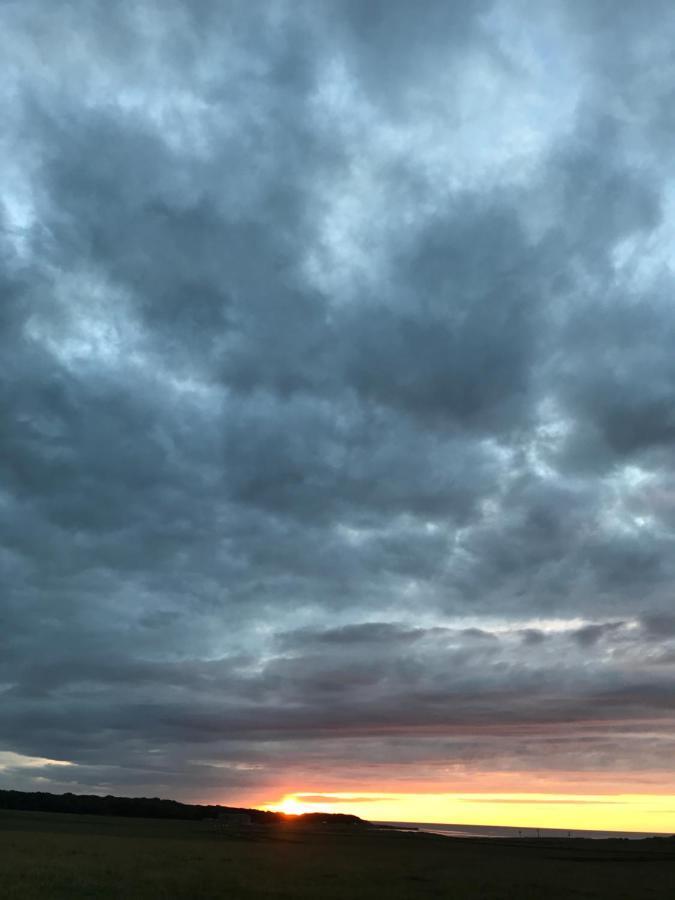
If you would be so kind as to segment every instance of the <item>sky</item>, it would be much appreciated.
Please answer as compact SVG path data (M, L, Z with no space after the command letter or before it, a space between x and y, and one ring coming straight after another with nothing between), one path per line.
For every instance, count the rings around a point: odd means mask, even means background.
M675 9L670 2L321 0L130 0L126 2L3 0L0 4L0 298L0 787L262 805L351 811L371 818L675 831L675 305L673 300Z

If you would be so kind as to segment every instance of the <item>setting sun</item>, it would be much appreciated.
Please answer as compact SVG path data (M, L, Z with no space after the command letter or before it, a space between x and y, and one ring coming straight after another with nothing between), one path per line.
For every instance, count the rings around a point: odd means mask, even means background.
M323 811L315 805L301 802L293 795L286 795L279 803L267 805L264 808L270 811L279 812L289 815L299 815L310 812Z

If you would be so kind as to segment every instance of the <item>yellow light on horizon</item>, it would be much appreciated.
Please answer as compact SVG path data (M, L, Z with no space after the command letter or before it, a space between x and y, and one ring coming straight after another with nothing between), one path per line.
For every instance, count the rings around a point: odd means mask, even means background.
M609 794L597 795L529 793L433 794L376 793L345 794L329 793L318 795L298 793L285 795L280 802L263 805L264 809L295 815L311 812L350 813L371 821L397 821L401 822L522 827L537 827L557 829L675 833L675 794Z
M279 803L265 805L263 808L269 811L280 812L286 815L301 815L305 813L319 811L327 811L322 809L317 809L316 805L304 803L294 795L285 795Z

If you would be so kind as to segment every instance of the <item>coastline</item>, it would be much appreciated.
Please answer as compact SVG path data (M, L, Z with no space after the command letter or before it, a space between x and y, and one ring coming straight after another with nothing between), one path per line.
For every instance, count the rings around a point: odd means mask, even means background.
M447 823L378 822L373 822L373 826L385 826L403 831L428 833L449 837L470 838L547 839L640 840L654 838L671 839L674 835L669 832L636 832L601 830L563 829L481 825L471 825Z

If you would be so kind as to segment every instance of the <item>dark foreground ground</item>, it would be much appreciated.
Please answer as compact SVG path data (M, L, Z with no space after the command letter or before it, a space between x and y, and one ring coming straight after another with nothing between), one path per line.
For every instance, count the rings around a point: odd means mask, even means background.
M431 835L359 830L328 831L304 830L291 825L217 832L210 823L113 818L0 810L0 896L1 900L104 898L123 900L178 898L197 900L204 898L301 898L356 900L360 898L446 898L450 900L557 900L561 898L624 898L628 900L675 900L675 841L628 841L454 839Z

